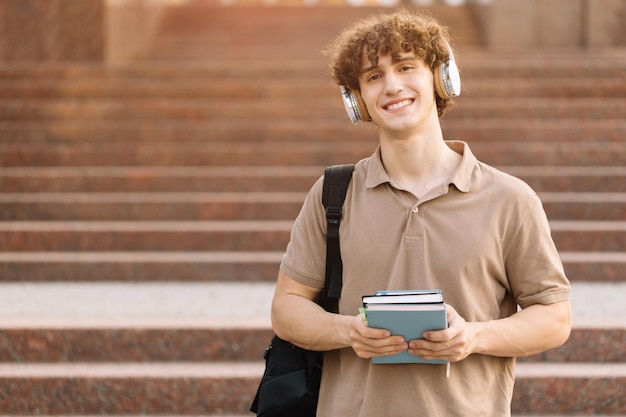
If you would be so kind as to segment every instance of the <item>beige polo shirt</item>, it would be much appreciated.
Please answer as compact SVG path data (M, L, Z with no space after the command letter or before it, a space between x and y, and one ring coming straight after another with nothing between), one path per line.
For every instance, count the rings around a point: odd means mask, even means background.
M462 155L462 160L453 177L421 199L394 187L384 169L378 149L372 156L357 163L344 205L344 214L340 229L340 241L343 264L343 287L339 307L341 314L356 315L361 304L361 296L385 289L442 289L446 303L451 305L468 321L484 321L511 316L518 308L537 304L548 304L569 299L570 287L551 236L547 220L539 198L524 182L478 161L464 142L447 142L452 149ZM450 379L445 378L445 365L404 364L398 365L372 365L369 360L360 359L349 348L326 353L318 413L322 417L487 416L508 416L514 381L514 359L474 354L452 366ZM280 267L287 276L306 285L322 288L324 282L326 243L325 239L326 221L321 199L322 184L321 178L312 188L293 227L291 238Z

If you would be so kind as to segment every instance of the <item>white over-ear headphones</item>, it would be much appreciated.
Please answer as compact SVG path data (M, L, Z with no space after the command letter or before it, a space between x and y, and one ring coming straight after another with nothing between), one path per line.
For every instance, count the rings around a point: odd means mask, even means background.
M434 73L435 87L437 94L442 98L451 98L458 97L461 92L461 84L459 72L455 60L453 52L449 44L447 44L449 55L448 61L447 61L440 65Z
M449 52L449 56L448 60L440 65L434 72L434 85L435 91L440 98L451 98L458 97L461 92L461 83L458 68L455 62L453 51L448 43L446 43ZM346 86L340 86L343 102L347 113L352 123L356 124L359 120L367 122L372 120L361 97L359 91L353 90Z

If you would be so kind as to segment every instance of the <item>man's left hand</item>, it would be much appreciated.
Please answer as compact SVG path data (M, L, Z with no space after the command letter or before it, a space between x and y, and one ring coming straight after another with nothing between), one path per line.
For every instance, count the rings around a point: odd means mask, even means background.
M472 343L473 337L472 326L468 323L457 312L452 306L446 305L448 328L444 330L434 331L428 331L423 334L424 339L416 339L409 342L409 347L408 352L412 354L417 355L424 359L436 359L447 360L451 362L457 362L463 360L472 353Z

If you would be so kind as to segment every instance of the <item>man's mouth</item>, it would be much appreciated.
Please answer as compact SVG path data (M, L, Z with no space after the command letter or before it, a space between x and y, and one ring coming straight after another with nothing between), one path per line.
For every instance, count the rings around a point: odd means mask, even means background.
M410 105L413 103L413 99L408 99L395 103L385 106L385 109L393 111L393 110L397 110Z

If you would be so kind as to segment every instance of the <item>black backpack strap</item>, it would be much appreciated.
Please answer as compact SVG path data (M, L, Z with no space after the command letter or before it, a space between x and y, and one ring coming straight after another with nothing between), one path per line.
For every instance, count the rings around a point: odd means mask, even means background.
M320 303L327 311L338 312L338 300L340 296L342 287L342 272L343 266L341 258L339 239L339 227L343 213L342 207L344 202L349 184L351 180L354 164L347 164L343 165L336 165L325 168L322 202L326 210L327 228L327 246L325 288L320 299Z

